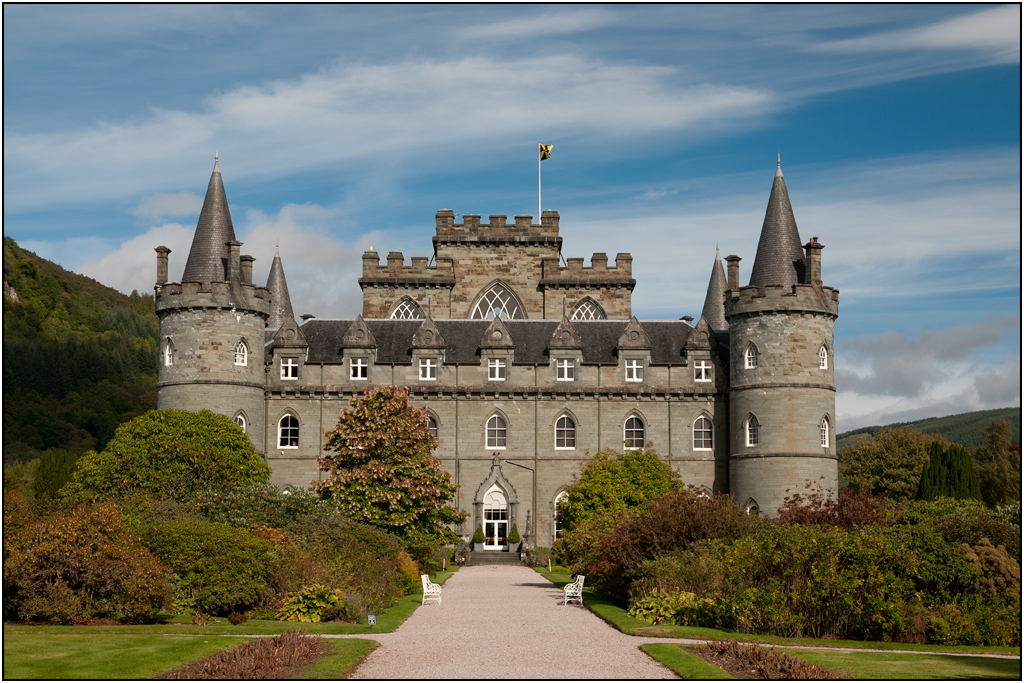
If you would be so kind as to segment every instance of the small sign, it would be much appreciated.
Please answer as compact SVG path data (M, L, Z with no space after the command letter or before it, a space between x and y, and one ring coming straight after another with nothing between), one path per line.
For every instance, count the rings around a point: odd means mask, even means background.
M375 626L376 624L376 617L373 613L369 613L367 616L368 624L370 626Z

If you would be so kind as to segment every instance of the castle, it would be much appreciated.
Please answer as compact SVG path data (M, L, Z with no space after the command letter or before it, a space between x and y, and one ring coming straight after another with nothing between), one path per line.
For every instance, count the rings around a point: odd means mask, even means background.
M352 320L294 317L280 254L274 256L266 288L252 284L253 257L242 254L235 238L219 166L216 162L180 284L168 282L168 248L157 247L156 308L160 321L158 408L209 409L235 419L273 470L272 482L287 490L302 487L323 476L316 461L341 410L368 387L392 384L408 387L415 405L429 409L429 427L439 442L435 453L460 489L454 505L471 515L461 534L484 528L487 548L503 548L512 525L544 547L558 537L555 509L589 454L605 448L652 446L685 481L709 494L728 493L749 509L773 516L787 494L811 482L837 491L833 325L838 313L838 291L821 283L821 245L814 236L802 245L780 165L776 171L748 285L740 286L739 256L726 256L727 275L716 253L700 320L640 321L631 315L632 257L618 252L612 266L604 253L562 261L558 212L544 210L537 225L530 216L495 216L463 215L461 224L448 209L437 211L433 258L413 257L407 266L401 252L389 252L384 266L375 250L363 253L361 315Z

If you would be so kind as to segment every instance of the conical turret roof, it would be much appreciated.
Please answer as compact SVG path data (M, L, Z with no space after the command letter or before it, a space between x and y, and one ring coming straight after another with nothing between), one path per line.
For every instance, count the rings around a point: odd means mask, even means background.
M728 330L728 325L725 316L724 298L726 287L726 278L717 247L716 248L716 255L701 316L707 321L713 330Z
M779 161L770 196L749 284L754 286L777 285L790 286L802 282L804 274L803 252L801 241Z
M271 267L266 287L272 293L271 301L270 314L266 324L267 330L273 330L278 328L288 320L294 320L294 315L282 263L278 249L275 254Z
M210 282L227 280L226 274L230 248L225 243L236 240L224 189L218 161L215 157L215 164L181 281L200 282L203 289L210 289Z

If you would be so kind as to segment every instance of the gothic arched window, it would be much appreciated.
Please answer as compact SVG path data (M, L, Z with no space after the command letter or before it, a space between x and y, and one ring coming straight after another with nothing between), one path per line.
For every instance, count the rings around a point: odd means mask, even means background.
M758 368L758 351L755 345L751 343L747 347L744 354L745 366L746 369Z
M409 298L404 298L398 304L391 313L391 319L414 320L419 320L425 317L421 308Z
M562 538L563 534L563 531L559 523L558 514L560 504L568 500L569 494L563 490L555 497L554 504L553 527L553 538L556 540Z
M239 366L246 366L248 357L248 348L244 340L239 340L235 347L234 356L234 365Z
M438 435L438 424L436 418L431 414L428 418L427 425L429 433L437 439Z
M575 449L575 442L576 426L574 420L568 416L562 416L556 421L555 430L555 445L556 449Z
M507 440L507 425L505 419L498 415L494 415L488 420L486 428L486 448L491 449L502 449L506 448Z
M168 338L165 342L163 352L163 364L168 367L173 366L175 349L172 341Z
M645 426L643 420L636 416L631 416L625 421L624 428L624 440L627 449L636 449L643 448L645 444Z
M830 426L828 417L827 416L822 419L820 426L820 443L823 448L828 448L830 444Z
M606 314L600 306L592 300L588 298L579 303L571 315L571 320L578 321L603 320L607 318Z
M751 414L746 421L745 427L746 435L746 445L750 447L758 445L759 441L759 433L760 429L758 419Z
M818 353L819 357L819 368L824 370L828 368L828 352L827 347L823 344L820 348Z
M299 444L299 422L296 416L288 414L281 418L278 425L279 439L279 448L298 448Z
M701 416L694 422L693 429L693 446L694 450L712 450L713 446L713 430L712 421L706 416Z
M493 320L496 316L503 320L516 319L524 319L525 315L519 302L513 293L500 283L495 283L479 299L471 314L471 319Z

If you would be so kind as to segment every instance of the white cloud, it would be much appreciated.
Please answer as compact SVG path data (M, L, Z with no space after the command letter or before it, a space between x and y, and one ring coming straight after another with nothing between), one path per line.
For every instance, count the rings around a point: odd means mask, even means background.
M202 207L203 198L193 193L187 192L180 192L175 194L159 193L142 198L133 213L143 218L156 221L168 217L174 217L198 214Z
M172 252L169 261L169 277L171 281L179 281L189 252L195 228L177 223L168 223L163 225L150 228L146 233L127 240L112 251L86 258L75 270L123 293L129 293L133 290L150 294L156 281L156 256L154 249L158 246L167 246Z
M486 24L479 24L465 27L459 31L465 38L534 38L545 36L577 33L609 25L617 19L615 13L597 9L588 9L566 12L556 12Z

